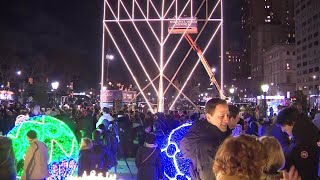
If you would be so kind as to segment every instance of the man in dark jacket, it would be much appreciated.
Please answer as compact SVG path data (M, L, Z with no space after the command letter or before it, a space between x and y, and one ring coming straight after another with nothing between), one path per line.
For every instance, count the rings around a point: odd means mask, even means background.
M212 169L213 165L214 158L219 145L232 133L228 127L229 117L229 111L228 106L226 101L218 98L215 98L208 101L205 106L206 121L196 121L189 130L189 131L185 136L180 143L182 152L186 158L191 159L192 163L190 166L190 173L193 180L214 180L215 176Z
M12 180L16 180L16 161L14 151L13 153L12 141L8 138L0 135L0 177L1 179Z
M318 129L307 119L295 108L290 107L285 109L280 112L277 118L277 124L281 127L282 131L286 132L291 139L291 142L285 154L286 158L286 164L285 166L287 170L293 165L295 166L299 174L303 180L314 180L319 179L318 174L319 146L318 148L317 143L319 139Z
M158 180L163 178L163 172L160 155L161 153L160 149L157 147L156 140L156 136L153 134L148 134L146 138L146 140L144 146L139 147L138 151L136 155L135 163L138 169L137 178L137 180Z

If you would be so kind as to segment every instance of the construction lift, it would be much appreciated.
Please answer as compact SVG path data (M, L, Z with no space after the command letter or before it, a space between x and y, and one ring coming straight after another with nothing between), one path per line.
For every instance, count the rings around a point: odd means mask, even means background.
M197 44L192 38L189 34L194 34L198 33L197 28L197 22L195 18L181 18L181 21L170 21L168 31L172 34L184 34L184 36L190 45L197 54L208 75L210 79L211 84L209 85L214 85L219 93L220 97L220 98L225 99L225 97L222 90L215 77L213 72L212 71L211 67L208 62L204 56L202 51Z

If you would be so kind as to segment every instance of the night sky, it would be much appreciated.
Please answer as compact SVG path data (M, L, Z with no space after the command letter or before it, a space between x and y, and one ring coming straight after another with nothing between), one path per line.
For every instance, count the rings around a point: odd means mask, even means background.
M73 76L73 80L79 88L97 87L100 80L101 46L103 0L83 0L79 1L73 0L30 0L26 1L18 0L1 0L0 7L0 35L1 39L6 38L0 42L1 46L6 46L11 43L8 39L13 39L19 46L18 56L26 61L31 58L27 58L31 52L47 57L50 65L54 67L54 71L50 74L52 78L59 79L60 75L69 70ZM238 1L225 1L225 16L226 34L228 41L232 42L236 41L240 41L238 34L227 29L240 28L240 6ZM110 51L114 53L116 57L115 61L110 62L110 68L109 79L115 82L119 82L127 84L133 83L132 79L116 51L113 45L109 43L108 46ZM196 75L199 81L209 85L208 78L202 66L198 67ZM218 58L217 51L213 50L211 56ZM0 56L6 55L0 48ZM29 52L24 52L27 48Z

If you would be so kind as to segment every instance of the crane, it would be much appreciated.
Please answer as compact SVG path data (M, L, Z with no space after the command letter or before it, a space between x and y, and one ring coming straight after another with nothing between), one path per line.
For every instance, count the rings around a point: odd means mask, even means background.
M218 91L220 95L220 98L224 99L225 97L222 90L215 77L208 62L204 56L202 51L197 44L192 38L193 37L189 36L191 35L186 33L184 36L190 45L197 54L207 73L210 79L211 85L215 85L215 86Z

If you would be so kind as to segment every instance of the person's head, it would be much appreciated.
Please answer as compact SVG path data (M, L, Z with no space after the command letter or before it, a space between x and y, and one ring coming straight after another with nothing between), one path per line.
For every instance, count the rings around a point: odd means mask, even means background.
M214 125L220 129L220 131L224 132L228 129L227 128L229 121L229 111L228 106L226 101L219 98L214 98L212 99L211 99L206 103L205 108L206 118L208 122Z
M35 105L33 109L33 114L37 116L38 115L41 113L40 106L39 105Z
M91 149L93 146L92 140L88 138L84 138L82 140L81 139L80 150Z
M97 129L93 131L92 134L92 140L97 141L99 141L101 138L101 130L99 129Z
M146 138L145 143L150 144L155 144L156 140L156 136L154 134L150 133L148 134L147 134Z
M240 112L238 107L234 105L228 105L229 111L229 123L228 125L230 129L235 128L238 123L240 119L240 117L239 112Z
M300 102L295 102L290 105L291 108L295 108L300 112L302 112L302 108L303 110L302 105Z
M36 131L32 130L29 130L26 135L27 135L27 138L29 142L30 142L35 139L37 138L37 134Z
M292 130L295 123L298 120L299 116L299 111L295 108L291 107L283 109L279 114L278 114L276 122L279 127L281 127L282 131L287 133L290 137L292 134Z
M267 157L265 149L262 143L257 140L258 139L253 136L243 134L237 137L230 137L225 140L219 148L216 154L213 167L213 171L217 177L217 180L219 180L219 175L233 176L237 176L243 179L250 179L248 180L256 179L260 179L263 172L263 168L266 162Z
M104 115L105 114L109 114L110 113L110 109L106 107L103 107L102 111Z
M264 146L266 150L267 156L267 162L264 169L264 173L269 174L275 174L284 167L285 163L285 159L283 151L281 146L277 139L273 137L265 136L263 136L259 138L259 140Z

